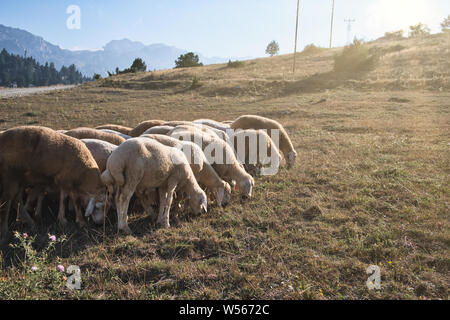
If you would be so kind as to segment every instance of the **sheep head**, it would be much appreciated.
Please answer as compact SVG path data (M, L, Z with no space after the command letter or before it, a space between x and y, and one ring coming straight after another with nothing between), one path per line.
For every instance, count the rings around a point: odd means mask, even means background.
M202 214L207 212L207 197L204 191L200 190L201 191L197 192L189 197L189 205L194 214Z
M290 169L294 164L296 160L297 156L297 152L296 151L292 151L287 154L286 164L287 162L287 168Z
M254 185L254 178L247 174L246 178L239 181L238 184L238 188L241 194L242 194L246 197L250 198L252 196L252 192Z

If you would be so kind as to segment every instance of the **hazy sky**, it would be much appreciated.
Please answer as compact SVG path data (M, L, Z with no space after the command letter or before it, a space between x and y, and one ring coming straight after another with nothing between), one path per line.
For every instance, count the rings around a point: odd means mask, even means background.
M266 45L272 40L277 40L280 45L280 53L288 53L293 51L295 22L296 0L106 0L40 0L14 1L0 0L0 24L24 29L43 38L52 43L68 49L99 49L111 40L127 38L148 44L155 43L162 43L201 53L207 56L236 57L250 56L255 57L264 55ZM347 36L347 26L343 19L351 18L357 20L353 23L351 37L355 36L369 40L382 36L385 32L408 27L419 22L427 23L433 33L440 30L439 25L450 12L450 0L335 0L334 46L345 44ZM300 0L299 43L299 52L306 44L313 43L322 46L328 46L329 38L332 0ZM78 5L81 10L81 28L77 30L69 30L65 24L69 16L65 11L69 5Z

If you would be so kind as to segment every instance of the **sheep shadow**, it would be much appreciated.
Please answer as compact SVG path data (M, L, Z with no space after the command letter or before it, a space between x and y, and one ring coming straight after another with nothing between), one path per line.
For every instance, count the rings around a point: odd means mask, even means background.
M36 238L33 244L34 249L39 252L46 248L49 242L49 236L53 235L60 239L65 236L66 241L57 244L54 251L48 254L50 259L58 258L67 258L76 256L90 247L97 246L116 238L127 236L117 231L117 218L115 209L111 209L106 217L104 225L97 225L92 221L87 221L86 227L79 227L75 222L75 213L70 211L66 213L66 217L69 222L65 227L60 226L57 220L57 204L53 203L48 203L44 200L43 212L41 220L35 220L36 224L35 228L31 228L15 220L16 216L15 212L11 211L9 222L9 232L4 239L0 240L0 251L2 260L0 263L1 268L10 268L20 265L23 260L24 252L12 247L13 244L19 244L19 240L14 235L16 232L23 235L25 232L28 236ZM130 203L129 214L130 219L129 226L133 232L133 236L137 238L142 238L158 229L156 222L156 214L150 215L144 212L138 201L134 197ZM171 217L171 226L176 227L183 221L188 221L194 216L182 213L177 210L173 210ZM157 212L157 208L153 209Z

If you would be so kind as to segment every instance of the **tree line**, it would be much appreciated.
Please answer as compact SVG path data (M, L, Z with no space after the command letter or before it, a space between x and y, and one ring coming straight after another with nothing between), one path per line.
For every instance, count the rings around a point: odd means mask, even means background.
M24 56L16 55L8 53L4 48L0 53L0 86L6 86L17 85L18 87L39 86L46 86L60 84L77 84L92 80L91 79L82 75L73 64L68 67L64 66L58 71L55 67L54 63L46 63L42 65L33 58Z

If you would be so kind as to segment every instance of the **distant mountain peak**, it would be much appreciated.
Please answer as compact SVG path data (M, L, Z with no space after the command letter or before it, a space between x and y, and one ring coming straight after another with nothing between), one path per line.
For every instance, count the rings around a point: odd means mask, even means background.
M113 71L117 68L122 69L128 68L132 63L135 58L142 58L146 63L149 70L158 69L166 69L173 68L175 64L175 60L182 54L188 51L161 43L146 45L141 42L131 40L126 38L119 40L113 40L107 43L102 50L79 50L73 51L61 48L46 41L42 38L22 29L9 27L0 24L0 51L4 48L10 53L22 55L27 51L27 56L31 56L42 64L53 62L58 70L63 65L67 66L74 64L85 76L91 76L95 73L106 75L108 71ZM220 63L228 62L228 58L207 58L198 53L203 64Z

